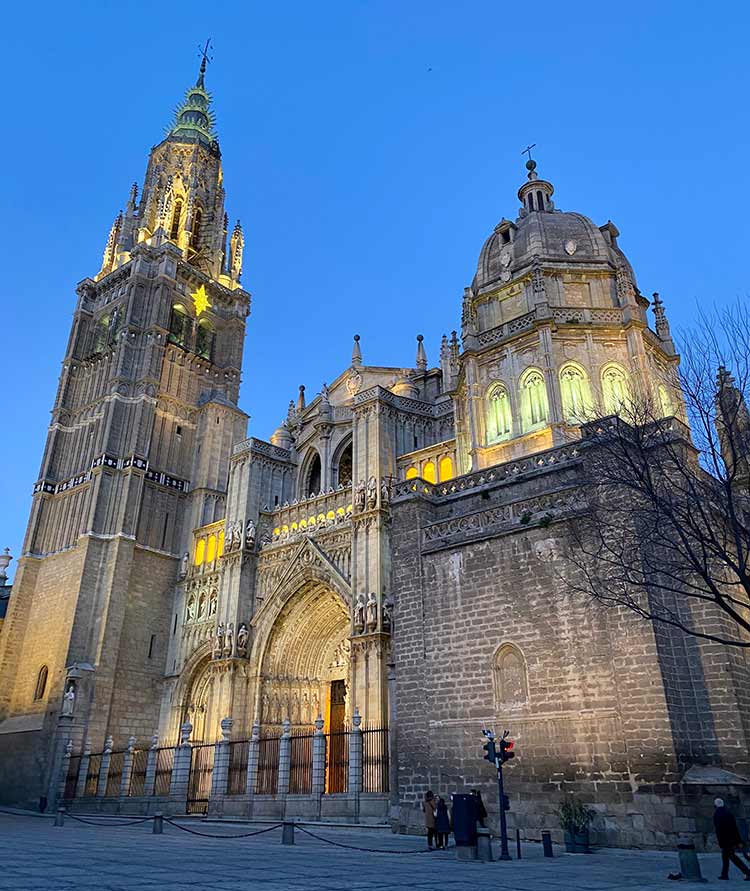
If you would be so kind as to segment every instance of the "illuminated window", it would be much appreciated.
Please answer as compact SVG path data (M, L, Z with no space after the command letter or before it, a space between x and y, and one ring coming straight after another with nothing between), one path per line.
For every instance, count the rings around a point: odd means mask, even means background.
M610 415L621 414L631 402L630 391L627 373L618 365L610 364L604 368L601 375L603 400L605 414Z
M196 335L196 353L200 356L210 361L212 357L215 335L212 326L207 320L203 319L198 323Z
M436 483L436 470L435 465L432 461L428 461L424 466L422 472L422 478L428 482L432 483Z
M439 463L439 472L440 482L452 479L454 475L453 462L450 456L444 456Z
M38 673L33 699L36 701L43 699L46 689L48 677L48 667L44 664L40 669Z
M512 429L512 417L509 394L505 386L500 383L491 387L488 393L487 418L487 435L489 443L500 441L510 437Z
M172 309L170 321L169 341L184 347L188 345L191 325L191 321L184 308L180 304L175 304Z
M560 383L564 418L568 424L574 425L580 424L591 415L591 399L589 386L586 374L581 367L573 364L567 364L560 369Z
M667 386L660 384L657 389L660 410L661 410L662 417L670 417L674 415L674 407Z
M409 480L418 477L418 470L415 466L411 466L406 470L405 479Z
M210 535L208 539L206 551L206 562L210 563L213 562L216 556L216 547L217 543L215 535Z
M179 198L175 203L169 237L171 241L177 241L179 236L180 225L183 205L181 200Z
M523 429L527 431L533 429L546 423L548 419L548 402L545 382L542 373L535 369L530 369L522 376L520 386Z
M199 566L203 564L205 557L205 552L206 544L205 539L200 539L196 546L194 560L194 565Z
M109 339L110 324L111 320L109 315L105 315L100 318L96 324L93 345L93 352L96 353L102 352L108 345Z
M225 533L223 529L219 534L218 538L217 549L217 555L216 553L217 558L221 557L224 551Z

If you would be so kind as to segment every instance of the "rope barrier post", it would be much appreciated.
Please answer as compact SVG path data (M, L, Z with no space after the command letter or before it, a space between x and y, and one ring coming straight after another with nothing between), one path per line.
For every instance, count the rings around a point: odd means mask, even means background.
M154 814L153 819L152 834L163 834L163 815L160 811Z
M548 831L542 831L542 842L544 857L553 857L553 851L551 837L551 833Z
M521 860L522 855L521 848L520 829L516 827L516 837L517 859Z
M282 845L295 845L295 840L294 833L295 825L293 821L284 821L282 825Z
M54 827L60 827L64 826L65 808L61 806L57 808L54 823Z

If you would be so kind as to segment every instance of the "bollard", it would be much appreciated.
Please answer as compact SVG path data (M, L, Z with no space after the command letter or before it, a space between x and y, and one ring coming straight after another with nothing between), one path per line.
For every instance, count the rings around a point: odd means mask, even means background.
M155 813L153 819L152 834L163 834L163 813Z
M294 837L294 822L290 822L284 821L282 825L282 839L281 841L282 845L294 845L295 842Z
M551 835L549 831L542 831L542 841L543 851L544 857L553 857L553 850L552 846Z
M702 876L701 870L694 843L690 842L678 843L678 852L680 867L680 871L684 880L695 882L707 882Z
M482 827L477 827L477 842L476 851L478 860L484 862L492 862L493 858L491 846L491 835L489 829Z
M520 829L516 827L516 837L517 859L520 860L522 855L521 848Z
M58 807L56 813L54 822L54 826L59 827L64 826L65 807Z

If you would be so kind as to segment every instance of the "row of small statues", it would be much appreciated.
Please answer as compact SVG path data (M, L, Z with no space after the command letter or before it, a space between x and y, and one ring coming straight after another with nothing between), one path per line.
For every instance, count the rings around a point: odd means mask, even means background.
M235 654L233 651L235 642L234 624L230 622L225 626L222 622L218 625L214 639L213 656L215 658L229 657ZM249 633L246 623L241 623L237 631L236 638L236 655L242 657L246 656L248 649Z
M370 592L366 603L364 595L360 593L357 597L354 609L354 628L355 634L359 634L376 631L378 627L378 607L377 598L374 592ZM382 611L382 630L392 631L393 621L393 603L388 599L383 602Z
M355 490L354 502L355 508L359 511L376 508L378 501L378 483L375 476L371 476L367 482L360 480ZM390 502L390 486L387 479L383 478L380 484L380 503L381 507L386 507Z
M322 516L316 520L314 524L311 523L305 527L293 530L285 529L281 529L274 531L272 541L285 540L291 536L300 533L311 532L318 529L343 523L351 517L351 511L347 511L340 513L336 513L335 518L331 519Z

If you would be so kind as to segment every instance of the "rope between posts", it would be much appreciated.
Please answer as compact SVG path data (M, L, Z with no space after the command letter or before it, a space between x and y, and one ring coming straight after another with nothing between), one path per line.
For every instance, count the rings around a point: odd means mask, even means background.
M144 818L132 820L125 822L112 822L106 819L102 822L99 822L82 818L66 812L65 817L87 825L102 827L109 826L116 827L137 825L154 819L153 815Z
M227 835L220 835L201 832L179 824L165 817L164 822L169 824L174 827L191 834L203 837L218 839L234 839L251 837L275 830L282 826L282 822L263 829L247 833Z
M429 852L430 849L421 848L417 850L397 850L377 849L367 848L336 842L318 835L304 828L296 822L294 825L296 829L318 840L334 846L351 850L370 853L393 854L420 854Z
M34 813L36 812L19 813L15 811L0 809L0 813L13 816L24 817L28 817L48 819L54 819L55 814L51 812L49 813Z

